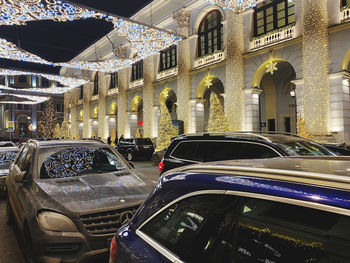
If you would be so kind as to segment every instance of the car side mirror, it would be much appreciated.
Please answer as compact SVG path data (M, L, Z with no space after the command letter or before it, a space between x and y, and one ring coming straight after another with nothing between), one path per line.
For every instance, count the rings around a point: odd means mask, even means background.
M27 173L27 171L21 171L19 172L15 175L14 180L16 183L23 183L26 181L24 180Z
M131 167L134 168L135 168L133 163L129 161L130 162L128 162Z

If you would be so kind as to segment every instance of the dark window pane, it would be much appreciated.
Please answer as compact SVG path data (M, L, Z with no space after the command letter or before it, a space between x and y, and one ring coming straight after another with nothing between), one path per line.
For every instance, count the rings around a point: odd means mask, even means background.
M202 225L205 221L211 210L222 196L219 195L201 195L188 198L173 205L166 209L141 228L141 231L149 236L163 246L170 250L181 258L185 255L188 248L192 245L194 240Z
M237 262L274 262L278 263L287 262L323 262L342 263L349 262L350 258L350 229L347 227L350 223L349 217L344 216L309 208L270 201L253 199L247 199L243 206L240 218L238 223L237 244L236 250Z
M181 159L188 160L203 162L205 161L205 157L207 145L207 142L182 142L177 146L171 154L173 157Z

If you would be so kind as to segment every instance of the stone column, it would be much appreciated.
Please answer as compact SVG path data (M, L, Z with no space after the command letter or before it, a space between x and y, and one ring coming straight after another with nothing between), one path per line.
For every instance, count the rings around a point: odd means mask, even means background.
M245 113L245 130L250 131L258 131L260 130L259 109L259 97L262 91L256 88L250 88L245 90L245 95L244 93L245 101L244 109Z
M327 0L303 0L302 12L303 42L303 74L304 84L303 93L304 111L305 123L307 131L313 135L318 136L326 135L329 131L329 82L328 75L329 67L328 44L328 31L327 8Z
M154 78L154 60L153 56L149 56L143 60L143 77L144 81L143 88L143 118L144 122L143 126L144 132L144 137L152 137L153 133L153 126L154 120L153 116L154 96L154 88L153 84Z
M107 125L106 113L107 111L106 106L107 108L107 101L106 101L108 89L105 73L99 72L98 71L99 77L99 96L98 105L99 109L98 116L98 134L97 136L104 140L106 140L108 136L109 132L109 128Z
M70 112L71 118L71 131L70 138L72 139L77 138L78 131L77 124L78 120L77 119L77 109L78 95L80 91L80 88L76 88L72 90L72 103Z
M191 114L190 101L191 87L189 71L190 71L190 44L189 39L184 39L178 43L177 52L178 73L177 78L177 90L178 114L178 119L184 121L184 129L185 133L192 130L191 125ZM173 19L177 21L177 33L186 37L189 35L189 12L183 8L172 15Z
M90 138L91 136L91 121L90 117L91 105L91 99L93 84L93 82L90 82L84 85L83 98L83 138Z
M119 137L123 134L125 138L126 136L128 119L127 110L127 96L126 91L128 87L128 79L129 75L128 73L128 69L123 69L118 72L119 82L118 106L117 123L118 121L118 137Z
M236 14L229 10L226 14L226 41L226 81L225 94L226 92L225 101L225 110L230 128L234 131L240 131L244 129L244 62L242 54L244 50L243 29L243 14Z

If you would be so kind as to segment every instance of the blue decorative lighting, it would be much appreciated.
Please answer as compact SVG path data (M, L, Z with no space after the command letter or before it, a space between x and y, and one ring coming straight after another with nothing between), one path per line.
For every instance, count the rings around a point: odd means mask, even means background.
M234 12L239 13L244 11L247 9L254 7L259 3L266 1L264 0L206 0L209 2L214 5L217 5L223 8L224 9L228 9L233 11Z

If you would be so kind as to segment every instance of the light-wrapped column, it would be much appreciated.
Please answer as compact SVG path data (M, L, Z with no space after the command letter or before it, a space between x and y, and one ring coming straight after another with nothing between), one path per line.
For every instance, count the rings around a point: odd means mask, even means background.
M226 18L227 24L226 33L226 50L227 54L226 59L226 81L225 94L226 92L225 101L225 110L230 128L234 131L238 131L243 130L244 108L244 61L242 55L244 47L243 32L243 15L230 12L226 12Z
M191 127L190 94L191 86L189 73L190 69L190 44L189 39L184 39L178 43L177 52L178 73L177 78L177 97L178 107L177 109L178 119L184 121L184 129L185 133L191 131ZM177 20L177 33L184 36L188 36L189 32L189 13L186 9L182 9L173 14L173 19Z
M327 0L303 0L302 17L303 25L303 71L304 87L303 91L304 113L306 128L311 135L324 135L328 133L329 129L328 125L329 121L329 90L328 75L329 67L328 44L328 32L327 9Z
M77 128L77 121L78 123L77 116L77 109L78 95L80 91L80 88L76 88L71 91L72 97L72 101L70 113L71 117L71 129L70 138L73 139L77 138L78 131Z
M118 130L118 136L124 135L124 137L126 136L127 124L128 120L127 109L127 96L126 92L128 85L128 78L129 74L128 73L128 69L123 69L118 72L119 85L118 104L118 109L117 120L118 126L117 124Z
M106 103L107 103L106 99L108 87L107 84L105 73L99 72L99 79L99 96L98 105L99 109L98 116L98 135L101 139L106 140L108 136L108 129L106 121L106 111L107 113L106 107L107 107Z
M144 80L143 89L143 118L144 122L143 126L144 132L144 137L152 137L153 132L152 131L154 119L153 111L154 101L154 88L153 84L154 78L154 65L153 60L154 62L153 56L149 56L143 60L143 76Z
M89 82L88 84L84 85L83 92L83 138L90 138L91 136L91 121L90 117L91 105L90 107L91 100L91 96L92 92L93 82Z

